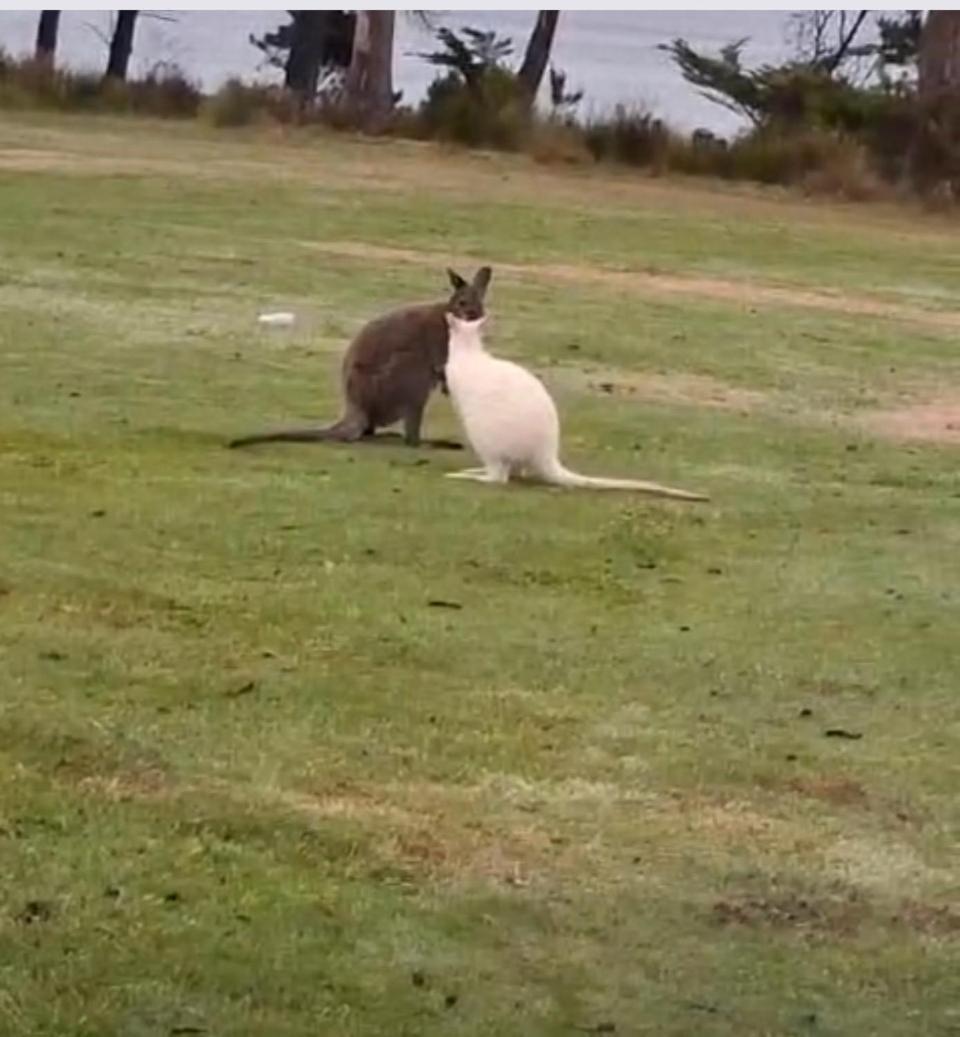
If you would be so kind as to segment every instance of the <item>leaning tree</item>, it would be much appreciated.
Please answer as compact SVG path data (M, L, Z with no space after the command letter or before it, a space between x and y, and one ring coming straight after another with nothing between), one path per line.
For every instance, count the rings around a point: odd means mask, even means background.
M126 79L133 45L134 31L139 11L117 11L117 17L110 43L108 60L105 77L109 79L122 81Z
M49 67L53 67L57 43L60 15L61 11L41 11L38 26L35 48L35 61L39 64Z

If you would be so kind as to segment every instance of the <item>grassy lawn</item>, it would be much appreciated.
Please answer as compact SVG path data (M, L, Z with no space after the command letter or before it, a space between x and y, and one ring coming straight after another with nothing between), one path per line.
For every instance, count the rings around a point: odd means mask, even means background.
M599 172L545 170L513 157L451 154L414 144L227 132L105 119L3 117L0 139L0 1036L413 1035L960 1035L960 622L960 379L957 223L890 209L814 205L793 197ZM445 481L467 457L395 446L222 448L225 438L286 421L336 416L336 370L346 339L365 319L397 303L440 296L446 265L493 264L491 347L540 371L561 405L566 460L589 474L634 475L712 493L710 505ZM260 330L257 311L284 307L299 313L293 331ZM457 432L447 400L429 407L427 434ZM911 414L934 411L933 431L912 428Z

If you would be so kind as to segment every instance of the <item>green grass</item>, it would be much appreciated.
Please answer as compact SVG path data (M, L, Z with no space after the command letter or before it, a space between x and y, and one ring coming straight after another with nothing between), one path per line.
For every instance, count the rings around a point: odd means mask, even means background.
M0 124L0 1035L555 1035L599 1032L674 1036L958 1034L960 742L956 697L960 506L956 445L875 438L872 412L944 395L960 375L954 332L923 317L959 287L954 233L905 212L802 206L789 199L538 170L521 161L337 138L276 140L106 119L49 118ZM350 332L388 305L442 292L443 270L376 257L385 246L533 267L493 281L494 347L540 370L561 402L566 457L585 471L653 478L711 492L711 504L692 508L625 496L457 484L441 477L464 457L394 447L221 449L225 438L281 421L335 414L337 359ZM795 305L660 296L596 278L559 280L536 264L664 270L891 297L916 308L898 321ZM284 305L304 318L290 334L259 331L257 309ZM456 431L446 400L429 409L429 431ZM334 241L370 246L371 259L310 249ZM704 384L727 394L724 406L707 405Z

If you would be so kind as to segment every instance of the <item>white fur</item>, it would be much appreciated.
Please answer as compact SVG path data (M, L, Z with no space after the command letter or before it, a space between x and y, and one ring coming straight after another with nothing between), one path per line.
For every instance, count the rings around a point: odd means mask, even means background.
M449 477L504 484L514 474L528 475L558 486L632 490L685 500L707 500L704 496L643 481L589 477L567 470L559 460L559 420L555 404L542 382L529 371L515 363L492 356L484 348L481 332L485 319L468 323L448 314L449 354L445 374L450 396L470 445L483 464L482 468L449 473Z

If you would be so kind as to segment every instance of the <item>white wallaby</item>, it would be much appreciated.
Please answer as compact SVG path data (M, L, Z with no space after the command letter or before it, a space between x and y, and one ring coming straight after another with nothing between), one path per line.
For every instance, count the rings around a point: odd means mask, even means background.
M506 483L513 474L524 474L557 486L638 491L659 496L692 501L705 501L706 496L645 481L592 477L572 472L563 466L558 458L560 431L558 413L549 392L538 378L518 364L493 356L484 349L481 331L486 319L467 321L448 313L447 320L450 329L448 358L445 373L449 393L465 435L484 467L448 473L448 477L492 483Z

